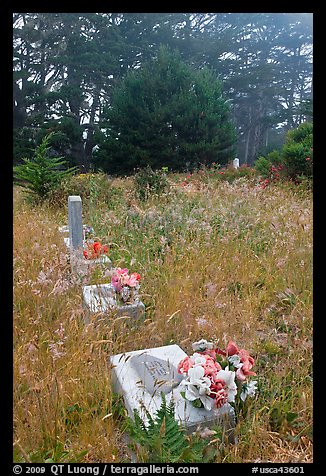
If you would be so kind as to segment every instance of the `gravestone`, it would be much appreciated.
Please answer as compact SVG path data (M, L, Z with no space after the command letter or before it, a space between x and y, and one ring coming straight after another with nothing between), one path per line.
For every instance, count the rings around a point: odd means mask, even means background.
M180 385L183 376L177 372L178 363L188 355L177 345L166 346L114 355L108 359L112 370L112 380L115 391L123 396L125 406L130 417L134 418L134 409L137 409L144 422L148 421L145 409L154 417L162 402L161 392L164 392L167 403L173 398L175 406L175 419L189 432L195 431L198 427L202 429L206 427L211 428L217 425L222 426L224 434L232 444L235 440L234 430L235 426L235 415L233 407L228 403L224 404L221 408L209 411L204 408L197 408L182 397Z
M236 157L233 161L233 167L236 169L240 168L239 167L239 159L237 158Z
M80 196L68 196L68 226L69 230L70 250L72 252L81 251L83 246L83 236L82 213L82 202Z
M99 314L111 316L121 317L125 316L130 318L134 321L136 321L143 317L145 312L145 305L140 301L131 304L119 305L116 299L116 293L114 287L110 284L100 284L98 285L93 285L83 286L83 301L84 305L89 312ZM90 319L86 316L87 321Z
M69 238L65 238L64 240L67 246L69 245L72 271L82 278L89 275L92 270L93 269L98 266L102 266L112 268L112 261L105 255L102 256L96 259L87 260L83 255L84 235L84 228L82 222L82 202L80 196L68 196L68 224ZM61 226L62 232L66 232L67 228Z

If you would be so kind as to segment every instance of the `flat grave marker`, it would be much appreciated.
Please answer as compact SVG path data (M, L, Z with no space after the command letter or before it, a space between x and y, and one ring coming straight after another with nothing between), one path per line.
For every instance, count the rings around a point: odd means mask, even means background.
M229 442L234 442L235 413L233 408L228 402L220 408L209 411L204 408L197 408L182 397L180 383L184 377L176 371L178 364L187 354L176 344L166 346L124 353L111 356L109 360L112 370L113 385L116 392L122 394L129 416L133 418L135 408L146 423L147 418L144 407L148 410L153 419L162 402L161 392L165 393L167 405L173 396L175 407L175 419L191 433L199 427L206 427L211 428L216 425L222 426L224 433L228 438Z
M114 287L110 284L101 284L97 285L93 285L83 286L83 299L84 305L90 313L94 313L106 315L110 315L114 314L118 317L126 316L131 318L135 321L137 321L144 316L145 306L140 300L130 304L119 305L115 297L116 293Z

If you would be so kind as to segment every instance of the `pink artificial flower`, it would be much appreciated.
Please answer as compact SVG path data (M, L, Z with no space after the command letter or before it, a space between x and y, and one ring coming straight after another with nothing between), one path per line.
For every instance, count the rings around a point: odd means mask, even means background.
M128 285L131 287L136 287L138 284L140 279L140 275L137 273L132 273L130 276L128 281L127 284Z
M189 369L193 367L194 363L190 358L191 357L187 356L179 362L177 369L178 373L184 374L188 372Z
M217 372L221 370L221 367L219 363L214 360L210 355L204 354L206 361L204 365L205 376L208 376L212 375L212 376L216 375Z
M240 361L243 365L236 371L236 376L239 380L243 381L249 376L255 376L256 374L257 373L251 371L251 367L252 368L254 364L254 360L245 349L241 349L238 353L240 360Z
M249 366L249 368L252 368L254 364L254 359L249 355L248 351L242 349L238 351L238 354L241 362L245 363L248 362Z
M208 355L214 359L216 358L216 356L217 350L212 349L208 349L203 352L204 355Z
M226 352L228 356L232 356L236 354L238 354L239 350L235 343L232 341L230 341L227 347Z
M122 286L119 280L119 277L117 275L113 275L111 279L111 283L117 292L120 292L122 290Z
M249 370L251 369L249 362L244 362L246 363L243 363L242 367L237 369L236 374L236 378L241 381L245 381L248 376L256 376L256 373Z
M128 270L127 268L117 268L116 271L116 273L118 276L120 284L123 286L128 284L129 277Z
M224 380L220 379L212 378L210 375L209 377L211 381L211 384L210 389L212 393L217 393L219 390L224 389L225 385L225 384Z
M223 388L219 390L218 391L215 396L215 401L217 409L218 408L222 407L228 400L228 396L226 390Z
M122 268L118 267L117 269L116 267L116 272L118 276L124 275L128 275L129 270L126 268Z
M227 355L226 352L219 348L217 348L216 347L215 352L220 355L225 356Z

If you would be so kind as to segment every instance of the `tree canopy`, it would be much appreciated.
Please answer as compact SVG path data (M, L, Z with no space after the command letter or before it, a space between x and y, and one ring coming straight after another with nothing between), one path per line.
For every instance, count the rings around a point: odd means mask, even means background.
M84 170L92 165L94 147L103 141L101 124L107 120L107 112L111 106L113 91L130 72L141 70L147 62L157 57L159 49L163 45L179 51L180 59L199 72L206 67L222 81L224 94L230 101L230 107L237 134L237 155L242 163L251 164L263 148L274 147L279 138L284 138L287 131L312 118L312 14L300 13L14 13L13 18L13 98L14 162L19 162L23 156L31 157L34 149L46 134L56 131L56 152Z

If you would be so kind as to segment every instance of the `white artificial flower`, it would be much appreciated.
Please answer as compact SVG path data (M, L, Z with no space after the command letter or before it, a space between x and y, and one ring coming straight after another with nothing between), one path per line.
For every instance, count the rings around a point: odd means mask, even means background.
M242 367L243 365L243 363L241 363L240 358L238 355L232 355L234 356L229 356L228 359L229 363L233 365L237 369Z
M244 401L246 400L247 396L252 397L255 395L257 388L257 381L251 381L247 383L245 383L243 384L240 396L241 400Z
M210 388L211 382L209 378L204 376L204 368L198 364L197 366L190 368L188 372L188 379L183 380L180 384L185 390L185 398L190 401L200 399L205 409L210 410L212 409L214 404L214 400L208 396L210 393Z
M229 367L226 367L223 371L223 369L219 371L216 375L217 379L221 379L225 382L225 386L228 396L228 402L231 402L230 403L235 401L235 397L237 393L237 386L235 382L235 372L229 370Z
M192 345L193 350L196 352L196 351L203 352L208 349L209 350L214 349L214 344L204 339L199 340L201 341L195 342Z
M195 400L200 399L203 405L206 410L210 410L213 408L214 404L214 399L213 399L206 395L207 390L209 391L206 386L199 386L191 384L189 381L185 381L180 383L185 387L185 398L190 401L194 401Z
M197 365L193 367L191 367L188 371L188 376L189 380L192 385L201 385L201 384L204 379L204 378L207 380L210 380L206 378L208 377L204 377L205 372L204 367L202 367L201 365Z
M205 365L206 361L204 355L197 353L195 353L190 357L193 362L194 362L194 366L200 365L199 366Z

